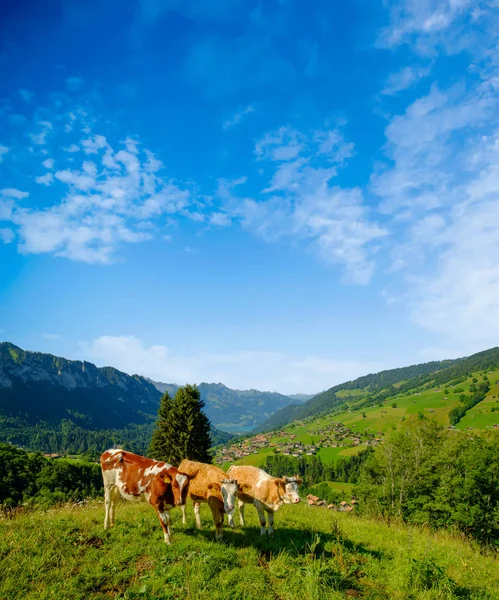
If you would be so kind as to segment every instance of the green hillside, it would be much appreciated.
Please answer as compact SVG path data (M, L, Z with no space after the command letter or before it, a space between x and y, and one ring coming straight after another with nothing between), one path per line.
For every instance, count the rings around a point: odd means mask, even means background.
M356 400L362 400L356 404L359 408L373 406L397 395L415 390L424 390L444 385L455 380L464 380L472 373L497 369L499 365L499 348L495 347L468 357L445 361L436 361L372 374L335 386L311 399L299 406L291 406L278 411L256 429L254 433L269 431L279 428L293 421L350 408L350 404Z
M454 428L458 430L487 429L499 425L499 368L469 372L461 376L454 366L438 374L439 385L435 385L436 374L433 379L407 391L407 385L393 387L391 395L378 397L374 406L372 398L366 399L365 394L352 390L343 390L336 395L341 396L341 402L335 410L295 421L280 428L245 440L231 440L229 444L218 449L218 457L231 456L231 460L223 463L263 465L267 457L275 453L285 452L292 446L288 455L306 458L313 456L319 457L325 463L331 463L357 454L368 447L375 447L383 442L384 436L403 424L423 417L434 420L444 427L452 428L449 415L453 409L463 406L462 396L470 397L470 388L484 383L484 377L489 387L484 399L468 410ZM487 365L491 355L495 356L495 351L486 357ZM238 456L245 451L248 455Z
M46 600L56 598L76 600L100 600L105 598L163 600L169 599L212 600L334 600L354 598L394 600L445 600L456 599L495 600L499 586L499 567L496 555L448 532L432 533L422 528L383 523L352 514L333 512L304 504L284 507L276 516L275 538L260 537L255 509L247 507L247 528L226 531L224 544L215 542L212 521L205 504L201 511L204 530L196 531L190 506L187 527L181 524L179 508L172 511L173 545L165 546L156 516L149 506L120 503L117 508L117 524L111 531L103 531L103 503L94 501L84 507L71 507L28 513L10 520L0 520L0 597L5 600Z

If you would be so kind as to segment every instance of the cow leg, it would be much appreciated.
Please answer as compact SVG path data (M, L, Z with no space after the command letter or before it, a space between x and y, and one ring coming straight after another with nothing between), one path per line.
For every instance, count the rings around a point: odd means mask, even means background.
M218 541L222 539L223 535L223 522L224 516L223 507L221 508L214 501L209 504L211 510L216 531L216 540Z
M263 508L259 502L255 501L255 504L254 504L258 514L261 528L261 532L260 532L262 536L266 534L266 517L265 512Z
M107 485L104 489L105 497L105 510L104 529L108 529L114 525L114 513L117 496L119 492L115 486L111 485Z
M200 503L198 502L194 502L194 512L196 524L196 528L200 529L202 528L200 514Z
M273 529L274 521L274 512L270 510L267 511L268 517L268 534L269 536L273 536L274 532L274 527Z
M110 525L110 516L112 500L112 490L111 486L107 486L104 488L105 500L105 510L104 529L109 529Z
M170 515L168 511L164 511L162 512L158 509L156 509L164 534L164 540L166 544L170 545L171 543L170 521Z
M109 512L110 520L110 527L114 526L115 522L115 509L117 501L119 497L119 491L117 487L115 487L111 490L110 499L111 497L110 506L110 514Z
M242 528L245 524L244 511L245 507L245 503L241 500L239 500L238 502L240 521L240 525Z
M236 527L235 526L234 518L234 514L233 512L228 514L228 526L232 528Z
M186 507L184 503L182 506L181 504L182 516L182 521L183 525L185 525L187 521L186 520Z

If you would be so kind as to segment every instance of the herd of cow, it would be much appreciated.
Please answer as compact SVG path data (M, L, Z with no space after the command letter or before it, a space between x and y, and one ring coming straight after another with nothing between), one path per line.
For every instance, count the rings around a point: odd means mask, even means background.
M170 519L170 509L180 505L183 515L183 523L186 523L185 505L188 497L193 501L196 526L201 529L200 502L206 502L211 510L216 530L216 539L222 539L224 515L228 514L228 524L233 527L235 505L238 501L240 524L244 527L244 505L248 503L254 505L258 513L262 535L273 534L274 513L284 504L300 503L298 488L302 481L298 476L277 478L271 476L261 469L250 466L231 466L227 473L212 465L184 459L177 468L167 463L157 461L119 449L112 449L103 453L100 458L105 494L105 512L104 529L114 525L115 504L120 495L125 499L135 501L147 501L155 509L164 533L165 542L171 544ZM265 512L268 516L268 530L267 528Z

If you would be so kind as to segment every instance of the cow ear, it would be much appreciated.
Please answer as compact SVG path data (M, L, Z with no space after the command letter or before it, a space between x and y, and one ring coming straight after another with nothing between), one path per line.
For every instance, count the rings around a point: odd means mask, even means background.
M288 478L285 476L284 475L281 479L281 480L285 485L287 482Z
M302 485L303 481L299 476L296 476L296 481L298 485Z
M240 491L244 492L245 493L249 492L251 489L251 485L247 483L245 483L238 486Z
M219 484L215 483L211 483L207 486L209 491L216 492L220 492L221 488L220 488Z

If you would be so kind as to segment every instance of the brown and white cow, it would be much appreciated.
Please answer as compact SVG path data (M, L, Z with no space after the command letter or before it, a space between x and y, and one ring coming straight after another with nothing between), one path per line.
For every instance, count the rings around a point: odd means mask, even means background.
M226 473L217 467L209 464L183 459L178 468L189 475L190 479L188 495L193 500L196 525L201 530L200 507L201 502L208 503L211 510L216 530L216 540L222 539L224 513L232 514L234 510L238 488L236 480L227 478ZM182 508L184 525L186 523L185 504Z
M171 544L170 529L170 517L169 510L175 506L185 504L188 489L189 477L168 463L157 461L128 452L121 449L113 449L105 452L101 455L100 460L104 484L105 500L105 513L104 528L107 529L114 524L115 504L120 495L125 499L133 501L146 501L155 509L164 533L164 539L167 544Z
M259 518L261 527L261 536L266 534L266 512L268 516L268 535L273 535L274 513L284 504L295 504L300 502L298 488L302 481L299 476L276 478L271 476L263 470L253 466L240 466L234 465L226 473L237 480L239 488L238 497L238 502L241 526L244 526L244 507L246 503L255 505ZM234 527L234 521L232 513L228 519L230 527Z

